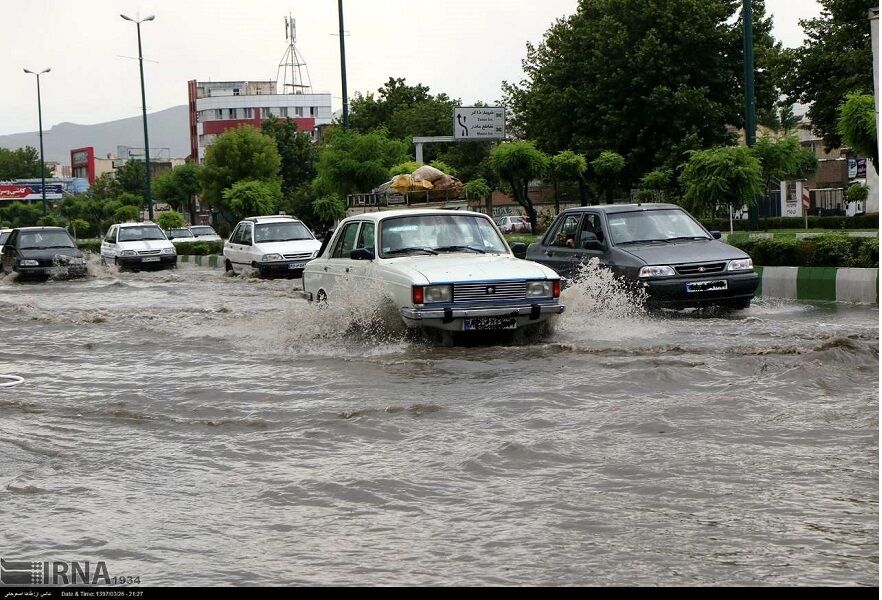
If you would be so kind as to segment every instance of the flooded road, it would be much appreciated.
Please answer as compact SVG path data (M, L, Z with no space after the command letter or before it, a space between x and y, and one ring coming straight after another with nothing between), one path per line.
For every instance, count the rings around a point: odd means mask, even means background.
M599 306L566 290L567 311L550 338L535 343L443 348L374 325L377 315L362 306L319 312L295 296L295 282L228 278L218 271L183 268L173 272L120 274L108 270L85 281L26 284L0 280L0 373L23 376L25 384L0 390L0 548L5 559L106 561L110 576L140 576L143 585L295 584L878 585L878 308L763 301L730 317L685 315L670 318L630 315L614 302Z

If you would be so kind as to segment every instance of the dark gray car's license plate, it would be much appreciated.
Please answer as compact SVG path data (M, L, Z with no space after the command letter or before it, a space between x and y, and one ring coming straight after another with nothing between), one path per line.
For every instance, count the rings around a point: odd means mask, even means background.
M516 329L516 319L512 317L482 317L478 318L464 319L463 331L499 330Z
M711 281L690 282L686 284L686 291L689 293L728 290L728 282L725 280L715 280Z

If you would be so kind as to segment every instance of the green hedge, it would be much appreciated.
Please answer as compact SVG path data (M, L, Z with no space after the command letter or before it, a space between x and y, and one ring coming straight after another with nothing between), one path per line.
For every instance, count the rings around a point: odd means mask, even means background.
M223 253L223 241L201 241L203 242L183 243L174 243L176 250L179 255L218 255ZM99 253L102 240L98 239L77 240L77 245L81 250Z
M830 267L850 267L879 268L879 245L878 238L855 238L837 233L830 233L815 237L801 240L793 238L779 238L754 240L734 239L729 243L748 253L756 265L763 266Z
M879 216L877 212L872 214L860 215L851 217L833 216L822 217L814 216L808 216L808 229L879 229ZM759 220L759 230L782 229L801 229L805 227L806 221L804 217L771 217ZM729 231L729 219L709 219L700 221L709 230ZM733 226L735 231L744 231L748 229L748 220L733 220Z

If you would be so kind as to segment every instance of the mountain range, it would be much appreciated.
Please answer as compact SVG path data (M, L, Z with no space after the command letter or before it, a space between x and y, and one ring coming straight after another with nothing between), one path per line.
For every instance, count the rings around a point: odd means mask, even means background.
M105 158L109 154L115 157L118 145L143 148L144 144L142 117L138 116L95 124L60 123L43 132L46 162L56 161L63 165L70 166L70 149L94 146L96 158ZM181 158L190 155L188 106L182 105L148 114L150 148L169 148L170 157ZM15 149L29 145L39 150L39 136L37 131L0 136L0 148Z

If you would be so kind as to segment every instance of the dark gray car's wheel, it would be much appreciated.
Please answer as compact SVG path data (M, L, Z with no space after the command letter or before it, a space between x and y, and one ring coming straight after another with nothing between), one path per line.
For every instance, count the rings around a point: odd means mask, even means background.
M232 273L233 271L232 263L228 260L225 260L225 271L228 273Z

